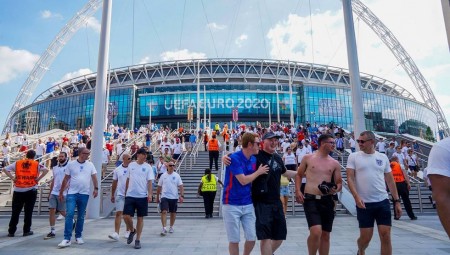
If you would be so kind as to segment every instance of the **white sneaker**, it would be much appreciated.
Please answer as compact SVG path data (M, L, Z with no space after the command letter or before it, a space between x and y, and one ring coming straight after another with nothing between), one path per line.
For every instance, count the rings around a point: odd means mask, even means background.
M160 235L162 236L166 236L167 232L166 228L163 227L161 232Z
M111 233L113 234L108 235L109 238L116 241L119 241L119 234L116 232Z
M63 215L59 214L59 216L57 218L58 221L65 219L65 217Z
M170 227L169 229L169 233L174 233L174 231L173 227Z
M81 237L80 238L76 238L75 240L75 244L76 243L79 245L81 245L85 243Z
M63 239L65 240L61 241L62 242L58 244L58 247L63 248L67 247L71 245L71 241L69 240Z
M123 237L126 239L128 239L129 235L130 235L130 231L126 231Z

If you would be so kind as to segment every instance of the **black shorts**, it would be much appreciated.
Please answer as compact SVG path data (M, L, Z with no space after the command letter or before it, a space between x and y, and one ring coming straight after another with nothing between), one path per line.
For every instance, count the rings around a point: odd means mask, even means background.
M416 166L407 166L410 168L408 169L415 172L419 172L419 168Z
M334 204L332 196L325 196L320 199L309 199L305 197L305 200L303 205L308 225L308 229L316 225L321 225L323 231L330 232L332 231L332 227L334 219ZM309 194L305 194L306 197Z
M295 164L287 164L289 165L285 165L285 166L287 170L291 170L296 171L297 167L297 165Z
M177 207L178 199L170 199L163 197L165 198L161 198L160 205L161 212L162 211L167 211L171 213L176 213L177 211Z
M172 155L173 159L177 160L180 156L180 154L174 154Z
M281 202L281 200L274 203L268 203L254 202L254 206L256 218L256 231L257 239L260 240L270 239L275 240L286 240L287 232L286 221Z
M129 215L132 217L134 217L135 210L137 214L137 217L143 217L148 215L148 202L147 197L141 198L129 197L125 197L125 200L123 212L124 215Z
M365 203L366 209L362 209L357 207L357 217L359 224L359 228L374 228L374 222L376 221L378 225L384 225L391 226L392 224L390 205L389 200L385 198L385 200L378 202L369 203Z

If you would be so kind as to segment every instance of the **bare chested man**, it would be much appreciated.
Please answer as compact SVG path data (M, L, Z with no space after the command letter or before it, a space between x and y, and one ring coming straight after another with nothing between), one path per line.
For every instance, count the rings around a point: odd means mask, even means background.
M341 190L342 184L341 169L339 163L328 154L332 152L335 146L335 141L331 135L324 134L320 136L318 140L319 148L317 153L305 155L297 171L296 182L296 201L303 204L310 232L307 242L309 255L316 255L318 250L320 255L324 255L329 254L330 244L330 235L334 218L334 203L331 195ZM328 189L321 190L318 186L324 181L330 183L334 179L335 186ZM301 181L306 172L306 179L305 195L301 192L300 188L302 181Z

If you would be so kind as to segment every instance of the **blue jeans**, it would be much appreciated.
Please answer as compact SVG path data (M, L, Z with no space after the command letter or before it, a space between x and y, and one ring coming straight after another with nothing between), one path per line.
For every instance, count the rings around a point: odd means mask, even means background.
M89 198L89 195L81 194L68 194L66 200L66 215L65 219L64 238L66 240L71 240L72 232L73 222L75 211L75 206L78 212L77 215L77 221L75 231L75 238L79 238L82 237L82 233L83 229L85 213Z

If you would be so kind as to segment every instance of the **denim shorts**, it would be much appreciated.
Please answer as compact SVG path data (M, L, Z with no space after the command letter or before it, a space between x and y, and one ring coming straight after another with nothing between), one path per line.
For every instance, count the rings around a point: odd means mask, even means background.
M123 211L125 202L125 197L123 196L118 195L116 196L115 197L115 205L116 211Z
M289 190L289 186L280 186L280 196L284 196L287 197L291 195L290 188Z
M246 241L256 241L256 235L255 222L256 220L254 208L252 204L246 205L232 205L224 204L222 207L223 220L227 234L228 240L231 243L240 243L240 224L242 224Z
M376 221L378 225L384 225L391 226L392 224L390 205L389 200L385 198L385 200L378 202L369 203L365 203L365 209L363 209L356 207L357 211L357 217L359 224L359 228L374 228L374 222Z

